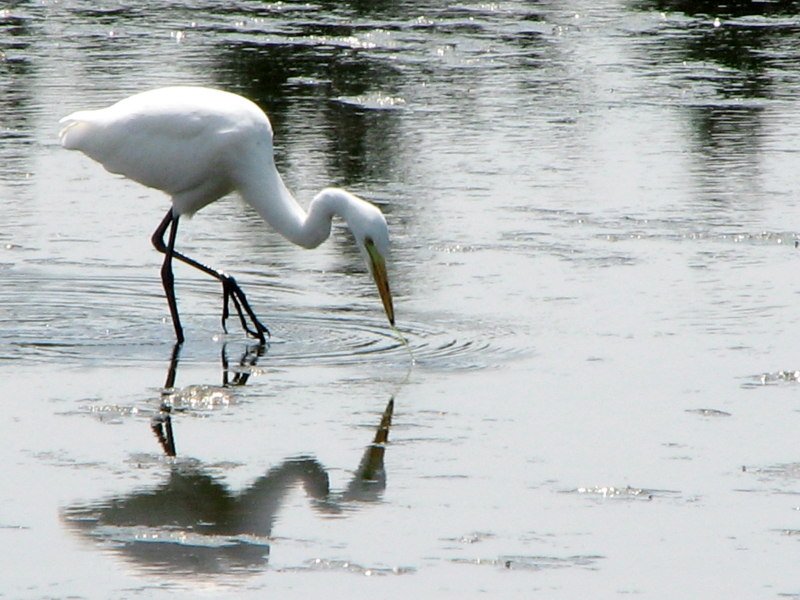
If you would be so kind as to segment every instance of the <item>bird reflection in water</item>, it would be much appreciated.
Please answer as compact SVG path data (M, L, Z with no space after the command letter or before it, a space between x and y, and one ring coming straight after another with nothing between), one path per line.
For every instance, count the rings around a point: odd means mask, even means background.
M174 458L176 453L171 414L176 407L176 401L182 397L190 399L189 404L194 404L191 400L196 397L201 403L214 404L214 396L221 395L225 400L228 396L222 393L219 388L211 388L207 386L189 386L183 390L176 390L175 385L179 359L182 345L175 343L173 350L167 376L162 392L162 400L159 413L152 421L152 429L166 455ZM227 354L227 349L224 344L221 352L222 370L222 388L241 386L246 384L259 358L263 356L267 345L259 344L247 346L239 361L238 367L231 369ZM179 411L184 408L178 407Z
M266 567L270 550L269 542L276 516L287 494L300 484L319 514L336 514L361 502L378 502L386 485L384 457L394 406L392 398L384 410L372 441L367 447L351 480L343 491L331 491L327 471L313 455L287 458L240 492L233 492L197 461L181 458L172 461L170 471L163 483L94 502L66 507L61 513L66 524L76 532L121 555L149 572L161 572L171 575L223 574L256 572ZM171 457L177 455L171 409L166 399L159 414L153 421L152 427L164 452ZM223 381L230 385L243 385L246 381L246 368L229 375L223 350ZM173 391L179 351L175 348L164 392L166 397ZM239 366L255 366L259 353L247 351Z

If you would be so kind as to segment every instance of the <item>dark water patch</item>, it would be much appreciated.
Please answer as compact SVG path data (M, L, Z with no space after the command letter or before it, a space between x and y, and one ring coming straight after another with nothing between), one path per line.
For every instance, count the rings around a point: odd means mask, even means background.
M407 103L403 98L376 92L354 96L341 96L334 99L335 101L365 109L382 110L395 110L404 108Z
M631 7L637 10L649 10L682 12L689 15L720 17L733 17L779 15L794 15L800 13L800 3L796 0L727 0L723 2L716 0L636 0L631 3Z

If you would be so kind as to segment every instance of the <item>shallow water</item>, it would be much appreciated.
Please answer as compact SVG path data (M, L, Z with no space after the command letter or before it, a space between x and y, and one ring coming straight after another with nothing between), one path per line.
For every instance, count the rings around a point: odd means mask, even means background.
M796 446L798 382L798 154L800 147L799 19L775 3L758 15L717 13L708 3L660 2L336 3L66 2L18 3L0 11L0 377L1 385L0 597L16 598L316 597L409 597L764 597L799 597L800 459ZM232 318L222 333L218 284L178 266L178 296L188 339L178 356L158 274L160 258L148 241L169 203L161 194L116 177L57 144L58 119L76 109L102 107L135 91L171 84L210 85L242 93L266 108L274 123L278 167L303 204L324 185L341 185L379 204L389 219L393 247L390 267L398 324L414 358L385 323L377 295L343 226L315 252L293 248L234 197L212 205L181 225L180 249L235 275L274 337L258 352ZM394 407L386 445L374 439L390 399ZM165 456L167 416L177 456Z

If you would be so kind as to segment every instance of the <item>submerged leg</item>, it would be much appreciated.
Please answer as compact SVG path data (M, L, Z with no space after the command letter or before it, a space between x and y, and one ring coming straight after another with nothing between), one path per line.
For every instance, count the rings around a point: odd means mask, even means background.
M221 271L211 268L174 250L174 244L177 231L178 216L174 216L170 210L152 237L152 241L155 248L166 255L164 265L162 269L162 277L179 343L183 342L183 333L180 325L174 291L174 278L170 261L174 258L198 269L220 281L223 287L223 298L222 327L227 332L226 321L230 313L229 308L229 301L233 302L243 329L262 343L265 343L265 334L269 335L269 331L259 320L251 308L244 293L234 278ZM164 244L164 234L172 222L169 243ZM247 316L252 324L252 329L248 323ZM169 277L170 290L167 289ZM165 267L169 261L169 268ZM164 276L167 269L168 275Z

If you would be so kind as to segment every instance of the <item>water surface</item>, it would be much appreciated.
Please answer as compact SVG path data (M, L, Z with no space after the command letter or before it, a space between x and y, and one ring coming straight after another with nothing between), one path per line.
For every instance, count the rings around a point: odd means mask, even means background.
M455 597L793 597L800 594L798 413L798 202L800 21L789 3L760 4L758 14L699 2L357 2L111 3L70 1L14 4L0 11L0 372L3 390L0 514L0 579L0 594L10 597L309 597L329 593L356 598ZM225 199L180 225L182 251L236 275L274 338L259 351L231 319L227 336L221 329L219 285L178 266L178 294L188 341L177 355L150 236L169 205L164 195L106 173L87 158L58 146L58 119L79 108L100 108L133 92L173 84L209 85L241 93L263 106L274 123L278 167L303 204L325 185L344 186L380 205L392 233L391 275L398 321L416 362L384 322L379 301L345 227L313 253L292 247L235 198ZM395 399L387 443L375 438L391 399ZM176 456L162 443L168 416Z

